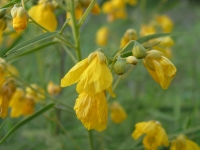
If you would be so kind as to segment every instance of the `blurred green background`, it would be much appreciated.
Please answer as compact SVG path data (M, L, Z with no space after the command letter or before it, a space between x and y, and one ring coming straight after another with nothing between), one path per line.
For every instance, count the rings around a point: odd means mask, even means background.
M161 7L158 12L154 11L155 5L160 1L156 0L147 1L145 12L145 19L150 21L153 13L162 14L166 14L170 16L174 22L174 31L181 34L173 37L175 44L173 47L173 56L171 60L177 68L177 74L167 90L163 90L151 77L141 61L126 78L122 79L115 91L117 96L115 99L111 98L108 102L117 101L124 107L128 115L127 119L121 124L115 124L109 119L107 129L102 132L93 131L94 143L95 150L136 150L139 145L140 147L141 139L136 141L132 139L131 134L133 132L135 123L143 121L154 120L160 121L168 134L173 134L179 132L183 132L189 129L194 129L200 126L200 113L199 109L200 101L200 58L199 46L200 34L200 4L199 0L194 1L188 0L175 1L169 0L166 5ZM33 120L18 130L1 145L0 149L5 150L64 150L89 150L88 132L75 115L62 111L61 116L62 127L50 119L55 117L55 109L51 109L39 117ZM64 68L65 73L74 65L69 56L65 53L60 45L57 44L22 57L16 60L11 60L12 64L19 70L21 78L30 83L38 83L41 87L46 88L47 83L51 80L60 85L60 80L64 75L60 68L60 58L65 57ZM111 35L107 46L101 48L109 55L118 50L121 37L127 28L134 28L139 32L141 21L140 1L137 7L128 7L128 14L129 18L125 20L118 20L112 23L107 23L104 13L97 17L91 15L81 29L81 46L83 58L98 48L94 41L96 32L102 25L109 25ZM73 106L77 96L74 85L63 89L62 95L59 99ZM24 118L22 117L15 119L9 117L0 121L0 125L5 125L1 128L0 139L19 121ZM29 24L27 29L22 35L17 43L27 40L41 32L37 27L34 31L35 25ZM200 145L200 132L198 131L193 133L187 134L188 137ZM0 54L2 58L4 53L12 47L6 48L3 42ZM62 11L56 11L61 16L59 19L61 23L65 13ZM66 30L67 37L71 37L71 32L68 26ZM37 105L36 110L42 107L43 103ZM55 132L57 125L60 129L59 132ZM45 102L51 101L46 98ZM7 56L8 61L10 56Z

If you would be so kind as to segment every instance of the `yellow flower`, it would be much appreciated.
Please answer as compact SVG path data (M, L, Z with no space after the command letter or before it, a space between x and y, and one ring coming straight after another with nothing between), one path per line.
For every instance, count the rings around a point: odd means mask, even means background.
M23 90L19 88L17 88L10 101L9 106L10 107L12 108L11 112L11 116L12 118L19 117L21 115L22 115L23 108L25 104L25 102L26 102L24 98L25 96L25 94Z
M53 96L59 94L61 90L61 87L55 84L51 81L50 81L47 86L47 90L49 94Z
M108 107L104 91L94 94L90 94L83 91L84 92L81 92L76 100L75 107L74 105L74 109L76 112L77 118L81 120L82 124L89 130L94 129L98 131L101 131L105 129L107 124Z
M25 96L25 102L24 106L22 110L22 115L26 116L30 115L34 113L35 106L35 102L33 98L34 97L29 96Z
M122 19L126 18L127 14L126 13L125 6L125 2L121 0L111 0L113 1L108 1L103 4L102 9L103 12L108 15L107 20L110 22L112 22L117 19Z
M104 26L105 27L102 27L97 31L96 36L96 43L101 46L105 46L107 43L109 33L108 28Z
M157 33L156 32L156 30L154 26L152 25L142 25L141 29L140 30L140 34L141 36L145 36L149 35Z
M152 50L147 52L147 56L143 59L144 66L145 66L152 77L156 82L160 84L160 85L163 89L167 89L170 84L170 83L174 77L176 73L176 68L172 63L170 60L163 56L163 53L160 52L156 50Z
M174 27L173 22L167 15L160 15L162 16L157 16L156 19L158 25L161 26L162 30L165 32L171 32L173 29L173 25Z
M33 89L32 89L29 87L26 88L26 94L27 96L32 98L32 100L33 98L35 102L39 102L41 100L45 99L45 96L41 93L45 93L44 89L43 89L36 84L31 84L31 86ZM34 88L36 90L33 90Z
M133 29L130 29L126 30L126 31L123 36L120 43L120 48L121 48L127 45L129 41L134 40L137 38L137 34L135 30Z
M196 143L192 141L187 139L188 138L183 135L179 135L178 137L171 142L170 150L199 150L200 148Z
M78 93L80 93L84 91L89 94L95 94L103 91L108 89L111 86L113 79L112 75L106 64L106 59L105 55L101 52L96 51L96 52L91 53L87 58L83 60L78 63L72 68L69 71L64 77L61 81L61 87L69 86L77 82L78 82L76 89Z
M167 147L169 144L168 138L166 133L164 129L162 128L161 124L157 121L149 121L147 122L141 122L136 124L135 126L135 130L132 134L132 136L134 139L138 139L141 135L145 134L145 136L143 140L143 144L146 149L149 150L156 150L158 147L163 145Z
M46 1L42 1L38 3L38 5L32 7L28 12L28 13L30 16L31 17L39 24L48 30L52 32L56 30L57 26L57 21L56 17L54 13L54 8L51 2Z
M14 5L14 6L11 11L11 13L13 20L13 27L16 31L18 34L22 31L26 29L28 22L29 17L27 13L22 6L20 6Z
M8 108L10 100L12 97L16 89L14 81L11 79L10 79L4 83L1 88L0 93L0 116L1 118L5 118L7 116L8 112Z
M110 107L111 113L111 118L114 123L120 123L124 121L127 117L127 115L125 111L121 105L117 102L113 102Z

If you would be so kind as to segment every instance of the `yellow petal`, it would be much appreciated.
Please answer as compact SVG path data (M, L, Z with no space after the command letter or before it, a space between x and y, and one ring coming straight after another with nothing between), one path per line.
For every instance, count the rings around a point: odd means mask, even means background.
M111 113L111 118L114 123L120 123L124 121L127 117L127 115L125 111L121 105L117 102L113 102L110 107Z
M83 124L88 130L93 129L98 130L96 131L101 131L105 129L107 124L107 120L108 108L104 92L101 92L94 95L91 95L85 92L81 92L83 93L80 93L77 99L75 104L74 109L76 112L77 117Z
M62 77L61 83L61 87L69 86L79 81L82 74L86 69L87 68L89 64L88 62L88 58L87 58L83 60L78 63L72 68L69 71L64 77L63 79Z
M111 86L113 79L112 75L106 64L104 63L99 62L97 55L96 55L87 68L83 73L80 78L80 80L77 85L76 89L78 93L82 93L80 92L84 91L91 94L95 94L103 91L107 89Z
M32 7L28 12L28 13L35 21L48 30L52 32L56 30L57 26L57 20L55 14L54 14L52 6L50 4L42 5L44 4L39 4L37 5Z

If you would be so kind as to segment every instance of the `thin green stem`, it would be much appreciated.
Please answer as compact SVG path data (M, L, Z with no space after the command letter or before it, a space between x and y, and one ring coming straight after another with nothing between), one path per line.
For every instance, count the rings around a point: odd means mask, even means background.
M68 46L75 49L75 46L67 39L61 34L57 34L59 35L56 35L56 37L66 44ZM39 24L31 17L29 15L29 19L30 18L32 22L45 31L50 32L50 31ZM62 36L62 37L61 38L61 36ZM64 39L63 40L63 38L64 38Z
M71 1L67 1L69 2L69 6L70 10L69 11L71 19L72 26L71 24L74 39L75 43L77 58L80 62L82 59L81 53L80 42L80 37L79 28L76 21L75 12L75 7L74 2L73 0L69 0Z
M25 11L25 9L24 0L21 0L21 4Z
M93 142L92 130L88 130L88 134L90 147L90 150L93 150L94 149Z
M62 45L63 49L66 51L76 65L77 61L78 62L77 60L69 49L63 44Z
M64 23L60 31L58 32L62 34L70 19L67 19Z
M80 28L86 19L91 10L96 2L96 0L92 0L92 1L88 7L87 8L80 20L78 24L79 29Z

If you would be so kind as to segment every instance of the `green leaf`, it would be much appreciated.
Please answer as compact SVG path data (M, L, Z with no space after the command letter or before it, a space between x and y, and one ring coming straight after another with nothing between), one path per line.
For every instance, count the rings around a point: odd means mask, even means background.
M5 5L0 8L6 8L12 6L17 3L21 1L22 0L14 0Z
M58 43L56 40L55 42L53 41L51 42L47 42L43 44L43 43L40 45L34 48L30 49L29 50L24 52L24 50L21 54L20 52L18 53L16 54L18 55L11 55L11 57L6 58L6 60L7 62L12 61L14 61L20 58L21 57L29 54L37 51L47 47Z
M38 111L32 115L24 119L15 125L3 138L0 142L0 145L13 133L18 129L27 123L40 115L54 106L54 103L50 103L52 104L49 104Z
M47 39L50 38L54 37L57 33L58 32L47 32L45 33L44 33L40 35L29 40L19 44L10 50L4 55L5 57L11 54L19 51L24 50L24 48L26 48L30 46L32 46L37 43Z
M163 37L168 36L174 36L182 34L183 33L156 33L158 34L154 34L143 37L137 39L136 41L140 43L143 43L152 39Z

